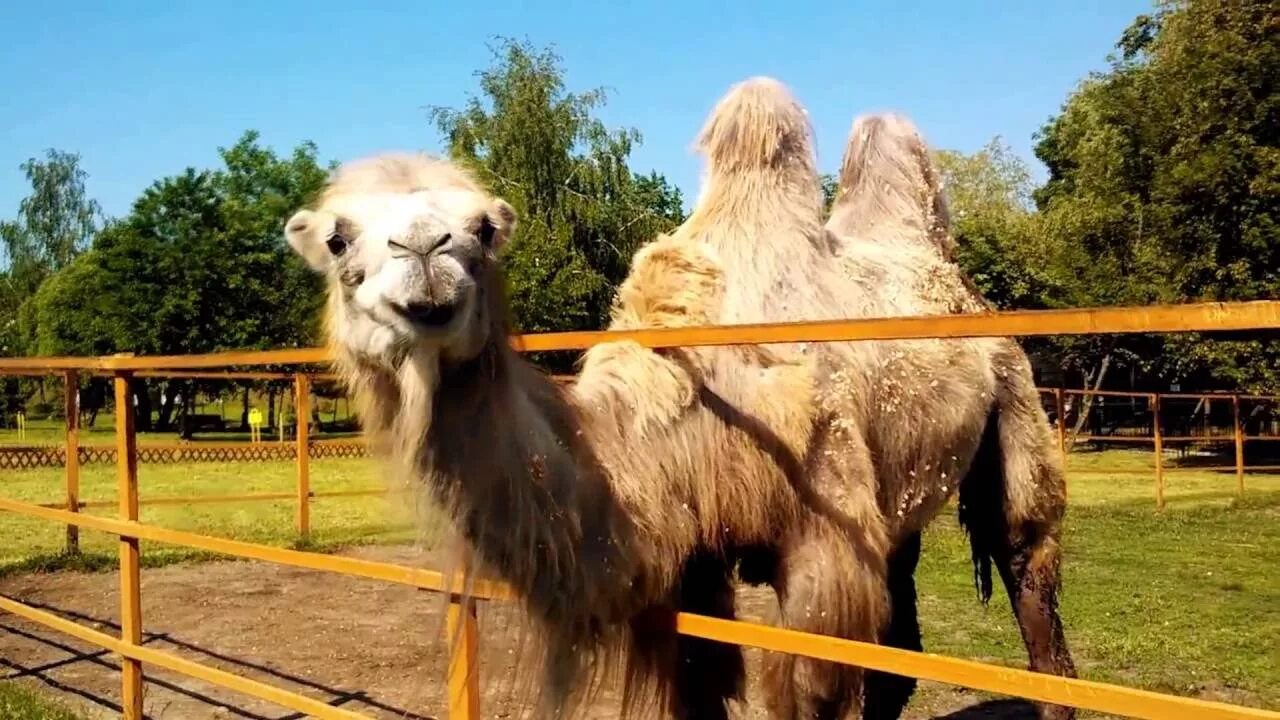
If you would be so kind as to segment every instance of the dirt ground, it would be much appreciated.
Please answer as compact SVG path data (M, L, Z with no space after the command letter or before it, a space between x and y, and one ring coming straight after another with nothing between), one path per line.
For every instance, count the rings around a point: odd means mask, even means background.
M436 640L442 606L439 598L404 586L248 561L229 561L172 566L142 571L144 643L150 646L378 718L420 719L445 717L443 640ZM119 717L119 666L117 657L11 615L0 615L0 663L10 671L5 674L74 704L91 717ZM12 577L0 581L0 593L115 635L118 631L118 575L61 573ZM214 718L284 719L300 716L262 701L148 666L145 705L147 717L166 720ZM483 718L514 718L509 683L513 676L514 633L506 629L511 615L495 606L479 610ZM1018 720L1034 718L1032 705L924 682L904 717L956 720ZM374 560L431 566L432 559L408 546L353 549L349 554ZM740 596L740 612L745 619L766 617L770 594L748 589ZM607 689L588 713L591 720L617 717L617 694ZM765 719L752 679L748 699L738 716L744 720ZM748 650L748 666L753 678L760 662L760 652Z

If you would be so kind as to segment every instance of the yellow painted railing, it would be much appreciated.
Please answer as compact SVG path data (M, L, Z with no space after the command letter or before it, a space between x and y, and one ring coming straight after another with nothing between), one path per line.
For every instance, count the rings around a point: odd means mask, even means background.
M452 595L448 623L463 641L454 644L447 677L450 719L473 720L479 716L476 609L442 573L369 561L282 549L139 524L136 441L132 412L116 413L118 519L74 513L81 506L70 479L79 471L69 454L67 510L0 498L0 509L119 536L121 596L121 635L117 638L2 596L0 608L122 656L122 711L126 720L141 720L144 663L184 674L320 718L357 718L357 713L140 645L142 625L138 544L142 540L185 546L237 557L405 584ZM969 337L1280 329L1280 302L1249 303L1002 313L960 316L881 319L619 332L562 333L511 338L513 346L523 351L585 348L597 343L625 339L653 347ZM1280 712L1155 693L1121 686L1045 674L743 622L679 613L675 624L681 634L820 659L1045 702L1139 718L1280 719ZM322 363L328 356L320 348L277 351L237 352L199 356L0 359L0 374L60 371L112 374L118 407L130 407L129 380L133 375L237 366ZM508 589L496 583L478 583L467 595L488 600L511 599ZM311 496L306 477L305 432L299 432L299 507ZM298 511L299 532L307 532L308 514ZM68 442L74 441L75 423L68 425Z

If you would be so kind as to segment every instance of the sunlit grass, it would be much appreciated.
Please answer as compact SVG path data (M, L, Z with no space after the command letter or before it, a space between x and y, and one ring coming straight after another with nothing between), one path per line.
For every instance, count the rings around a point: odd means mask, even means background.
M1065 526L1063 611L1070 643L1082 676L1180 694L1207 693L1254 705L1280 706L1280 562L1280 475L1248 475L1245 497L1237 498L1234 472L1176 471L1166 478L1167 510L1155 511L1154 476L1112 472L1150 468L1150 453L1136 450L1073 454L1069 464L1069 508ZM917 577L926 650L1023 667L1026 654L1002 590L986 609L976 600L967 541L957 525L952 506L926 532L925 548ZM294 503L287 501L142 507L144 523L280 546L295 546ZM313 549L328 550L355 544L407 542L416 539L403 495L313 500ZM140 466L141 497L294 491L294 465L288 462ZM73 561L59 556L65 537L64 527L0 513L0 566L12 572L67 568L85 570L115 568L115 538L84 530L81 543L86 555ZM312 489L317 492L380 487L376 464L369 459L323 460L312 462ZM62 501L62 470L9 472L0 491L7 497L34 502ZM114 467L86 466L80 491L84 500L114 499ZM145 565L201 558L195 551L143 543ZM93 513L112 514L113 508L94 508Z
M0 683L0 720L83 720L83 716L59 702L53 701L36 691L18 683L8 681Z
M177 505L141 505L141 522L175 529L278 546L294 546L298 541L295 525L296 501L292 499ZM262 493L295 493L297 476L292 462L239 462L162 465L142 464L139 469L140 499L182 496L238 495ZM311 548L327 548L379 542L402 542L415 539L405 495L383 495L314 499L311 504ZM65 546L65 528L45 521L0 513L0 567L35 556L57 556ZM374 463L366 459L324 459L311 462L311 490L316 493L383 488ZM1 491L7 498L35 503L56 503L64 501L63 470L55 468L9 472ZM114 465L92 465L82 468L80 496L83 502L115 499L116 480ZM87 554L115 554L117 538L89 530L81 530L80 548ZM143 542L144 559L153 564L192 557L196 551ZM111 516L115 507L93 507L82 512Z

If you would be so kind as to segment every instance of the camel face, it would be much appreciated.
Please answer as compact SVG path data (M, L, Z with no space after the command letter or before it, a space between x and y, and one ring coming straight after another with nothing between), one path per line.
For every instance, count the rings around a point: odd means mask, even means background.
M330 316L330 339L354 354L394 368L412 348L426 346L458 359L467 359L488 341L489 318L483 290L493 275L496 252L515 216L508 204L469 189L440 187L403 190L382 189L326 195L318 209L298 211L285 225L288 244L316 270L330 276L333 307Z

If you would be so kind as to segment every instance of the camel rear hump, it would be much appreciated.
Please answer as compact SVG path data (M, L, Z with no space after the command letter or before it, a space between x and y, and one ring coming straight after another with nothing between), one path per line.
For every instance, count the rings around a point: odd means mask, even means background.
M860 115L853 122L842 159L836 197L827 227L839 236L856 237L870 233L918 236L922 233L935 243L949 261L952 257L955 245L948 232L950 219L940 175L923 136L911 119L897 113L886 112Z

